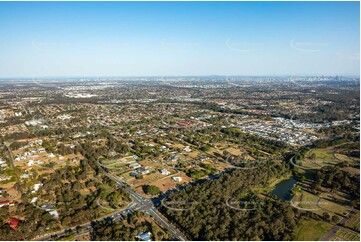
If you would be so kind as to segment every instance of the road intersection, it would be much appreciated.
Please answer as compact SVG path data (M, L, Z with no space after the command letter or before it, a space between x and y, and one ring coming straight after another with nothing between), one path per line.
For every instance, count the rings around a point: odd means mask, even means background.
M122 187L129 195L135 205L132 209L135 210L147 213L153 218L153 220L163 227L163 229L169 231L173 238L177 240L184 241L186 240L186 236L183 234L173 225L156 209L155 205L159 205L162 198L161 196L157 198L149 199L141 196L132 189L128 184L124 183L118 179L114 176L105 171L97 159L97 164L100 169L104 172L107 177L116 182L118 186Z

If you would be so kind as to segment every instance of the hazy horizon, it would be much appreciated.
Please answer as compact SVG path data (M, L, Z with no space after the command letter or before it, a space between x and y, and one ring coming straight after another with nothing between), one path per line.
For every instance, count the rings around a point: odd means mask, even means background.
M229 77L252 78L265 78L269 77L280 78L285 78L300 77L304 78L319 77L336 77L336 76L348 78L360 78L356 75L324 75L320 74L310 75L278 75L273 75L153 75L135 76L137 75L129 76L103 76L99 75L91 76L41 76L33 77L29 76L9 77L0 77L0 80L15 79L22 80L27 79L31 80L32 79L55 79L76 78L74 79L81 78L90 78L94 79L99 78L196 78L215 77L224 78Z

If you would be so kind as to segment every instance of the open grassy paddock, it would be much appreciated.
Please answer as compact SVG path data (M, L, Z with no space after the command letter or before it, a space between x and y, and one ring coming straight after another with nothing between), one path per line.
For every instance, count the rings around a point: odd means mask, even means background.
M295 194L293 201L294 206L304 209L311 209L315 210L320 208L317 206L318 196L312 194L305 191L303 191Z
M335 214L341 216L347 214L350 208L347 206L338 204L329 200L323 199L321 199L318 204L319 204L319 207L326 212L327 212L331 215Z
M311 219L308 220L302 219L297 226L296 230L295 231L295 240L303 241L312 240L318 240L326 233L332 228L332 225L327 223L323 221L318 221Z

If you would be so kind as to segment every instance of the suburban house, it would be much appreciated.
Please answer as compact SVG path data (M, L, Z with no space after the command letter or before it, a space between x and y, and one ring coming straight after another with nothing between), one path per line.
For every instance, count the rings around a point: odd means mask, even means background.
M138 171L136 169L134 172L133 170L130 174L130 176L134 176L138 175Z
M138 172L142 174L143 175L151 173L150 172L148 168L149 167L142 167L138 169Z
M130 173L131 176L135 176L139 174L139 173L143 175L149 174L150 172L148 168L149 167L141 167L137 169Z
M49 211L49 214L53 216L54 217L58 218L59 216L58 212L56 211L58 210L51 210L53 211Z
M129 164L129 168L134 169L140 168L142 166L138 163L137 162Z
M149 232L139 232L137 236L135 237L144 241L151 241L151 237L150 239L151 233Z
M161 169L160 172L161 174L166 176L170 174L170 172L169 171L165 169Z

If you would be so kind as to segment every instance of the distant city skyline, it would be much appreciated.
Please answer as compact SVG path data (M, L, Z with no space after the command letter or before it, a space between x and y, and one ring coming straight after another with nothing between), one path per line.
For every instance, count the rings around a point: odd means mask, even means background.
M136 77L159 76L209 76L213 75L254 76L314 76L323 75L360 76L360 10L359 2L155 2L0 2L0 78L77 77Z

